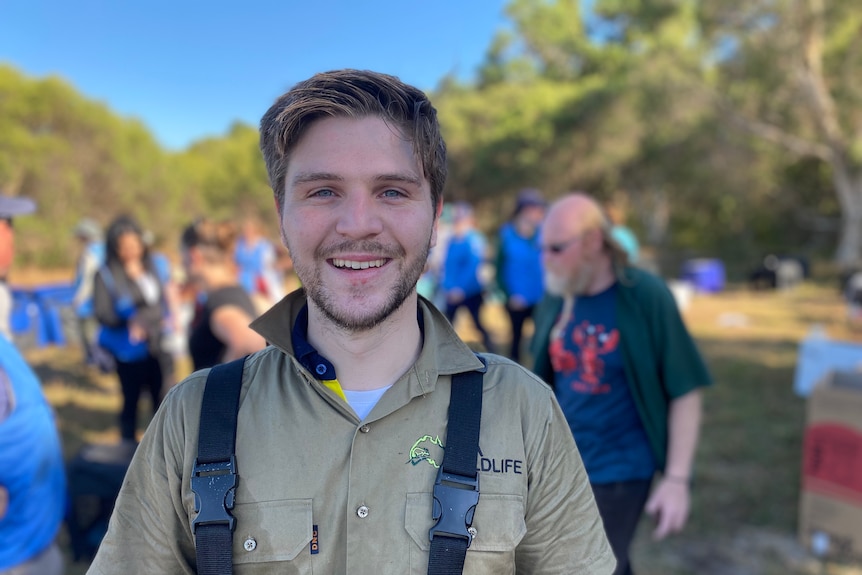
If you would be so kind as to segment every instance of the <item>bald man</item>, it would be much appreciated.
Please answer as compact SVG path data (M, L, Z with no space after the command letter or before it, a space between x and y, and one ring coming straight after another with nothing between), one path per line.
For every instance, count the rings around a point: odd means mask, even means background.
M607 534L618 561L616 574L632 574L628 550L643 510L655 517L654 539L660 539L683 528L689 512L691 474L701 417L701 387L711 384L708 371L680 316L672 296L662 279L628 265L626 254L611 238L611 225L594 199L578 192L561 198L550 207L543 226L542 251L547 295L534 314L536 329L531 349L534 359L534 371L552 385L581 452ZM655 487L650 494L654 476L658 475Z

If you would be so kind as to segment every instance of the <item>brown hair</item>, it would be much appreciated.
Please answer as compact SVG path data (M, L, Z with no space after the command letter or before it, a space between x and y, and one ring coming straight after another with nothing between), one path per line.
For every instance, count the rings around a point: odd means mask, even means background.
M196 247L200 249L207 261L214 262L222 261L227 256L232 257L235 244L238 234L237 226L232 221L224 221L216 222L203 218L188 226L181 235L181 246L186 249Z
M311 124L318 119L329 117L361 118L375 116L393 124L403 136L412 142L415 153L430 184L433 205L435 213L441 197L447 173L445 143L442 137L435 109L423 92L402 82L396 77L375 72L346 69L318 74L297 84L275 102L264 115L260 124L260 145L279 212L283 209L286 175L290 152Z

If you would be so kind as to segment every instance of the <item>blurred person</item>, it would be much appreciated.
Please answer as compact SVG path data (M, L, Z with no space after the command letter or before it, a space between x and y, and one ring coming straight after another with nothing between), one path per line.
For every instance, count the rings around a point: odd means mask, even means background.
M0 575L61 575L64 571L62 554L56 541L65 511L66 481L61 444L53 411L43 394L39 379L4 333L0 335ZM14 258L14 244L13 217L31 213L35 210L35 203L27 198L0 196L0 273L4 278Z
M485 237L476 229L473 208L467 202L459 202L453 205L451 235L448 241L443 266L442 287L446 300L445 313L450 322L454 323L458 308L465 307L470 314L477 330L480 334L486 351L494 351L491 338L480 317L484 300L485 280L482 276L483 266L487 263L488 247Z
M97 272L94 284L94 304L95 314L101 326L98 343L113 356L123 398L123 404L119 419L121 436L123 440L136 441L138 402L143 390L149 393L154 413L160 404L163 387L174 378L174 361L172 355L164 349L165 324L168 312L164 286L144 240L144 233L135 220L127 216L120 216L111 223L106 234L106 262Z
M525 322L531 317L536 304L540 301L544 293L541 249L539 244L540 228L546 209L546 204L537 190L527 189L519 193L515 209L509 221L503 224L499 232L499 241L495 265L497 284L504 295L505 307L511 325L511 342L508 356L520 363L522 335Z
M185 326L183 322L182 297L180 283L176 277L174 265L163 249L162 238L149 230L144 230L142 237L159 280L163 288L165 307L165 316L163 322L163 330L162 349L171 354L174 358L183 355L187 352L187 343L185 335ZM166 375L163 385L163 392L167 391L175 382L172 371Z
M445 294L442 288L442 279L444 263L452 228L452 204L444 203L441 213L437 220L437 243L430 251L424 271L417 284L417 290L419 294L427 299L441 310L446 310L446 301Z
M272 242L263 235L259 218L252 216L248 216L243 219L241 226L241 232L235 246L235 260L238 267L240 284L254 300L260 311L267 309L280 300L284 295L284 276L278 265L278 254Z
M76 327L83 351L85 364L92 364L95 360L95 336L98 323L95 319L93 305L93 287L95 275L104 262L105 256L105 247L100 226L92 219L84 218L76 226L74 230L74 236L78 240L80 249L76 264L73 286L74 291L72 303L76 318Z
M263 338L248 326L258 315L249 294L239 285L233 255L237 232L236 226L229 222L215 222L203 219L187 227L181 237L181 252L188 279L196 284L200 290L194 317L189 325L188 346L195 370L234 360L264 348L266 344Z
M171 391L138 448L90 573L192 573L222 556L228 564L212 571L254 573L338 573L388 575L430 572L430 561L463 561L463 572L475 575L522 572L538 575L554 573L609 574L614 564L572 436L550 390L532 374L504 357L473 354L438 310L416 295L415 286L434 242L446 172L445 148L434 109L423 93L391 76L364 71L342 70L317 75L293 87L268 110L261 121L261 144L281 223L281 234L304 288L287 296L251 325L272 344L239 364L242 378L206 383L210 370L198 371ZM203 395L222 390L225 383L240 397L233 456L224 462L238 475L195 475ZM459 420L447 416L450 400L466 390L482 401L481 429L472 429L481 446L464 447L465 481L479 480L474 489L458 489L457 477L440 472L456 459L459 434L446 434ZM197 524L191 475L205 494L212 482L238 481L228 512L236 526ZM437 497L451 532L434 531L434 501ZM468 501L454 509L444 491L447 486ZM473 515L467 504L482 489ZM206 553L206 542L217 545L214 553Z
M0 195L0 334L12 341L13 337L10 323L13 306L12 294L8 284L8 278L14 259L14 239L13 216L22 215L33 213L36 208L35 202L28 198Z
M710 385L710 377L699 352L685 326L669 289L659 277L628 265L625 252L610 239L610 224L593 198L577 192L561 198L550 207L543 226L542 241L545 284L549 297L540 302L535 315L536 331L532 346L535 373L552 384L583 458L611 546L617 558L617 574L632 573L628 550L643 510L657 521L653 536L657 540L684 528L689 512L692 471L701 418L701 386ZM658 478L650 496L651 483L657 473Z

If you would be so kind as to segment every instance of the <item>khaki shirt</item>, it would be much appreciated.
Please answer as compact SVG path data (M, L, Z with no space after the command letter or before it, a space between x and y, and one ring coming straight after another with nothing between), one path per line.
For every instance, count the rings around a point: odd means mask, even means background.
M272 345L248 358L244 368L236 446L238 484L233 514L238 521L233 538L234 571L238 574L427 574L433 484L444 453L451 375L481 368L480 362L437 310L423 300L424 345L416 364L388 390L363 422L342 399L315 379L292 355L291 326L306 299L296 291L252 324ZM615 565L579 454L551 389L519 365L496 355L487 355L479 447L480 497L473 524L476 532L463 569L464 574L547 573L611 574ZM190 480L197 449L200 406L207 370L193 374L170 391L146 433L129 468L106 535L88 574L195 573L196 562L191 523L195 516Z

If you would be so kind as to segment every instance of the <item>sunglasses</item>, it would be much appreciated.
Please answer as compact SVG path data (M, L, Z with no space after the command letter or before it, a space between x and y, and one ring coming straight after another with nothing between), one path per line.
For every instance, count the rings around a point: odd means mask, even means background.
M571 245L575 243L580 240L582 236L579 235L566 241L546 245L541 247L542 251L557 255L561 253L567 249Z

